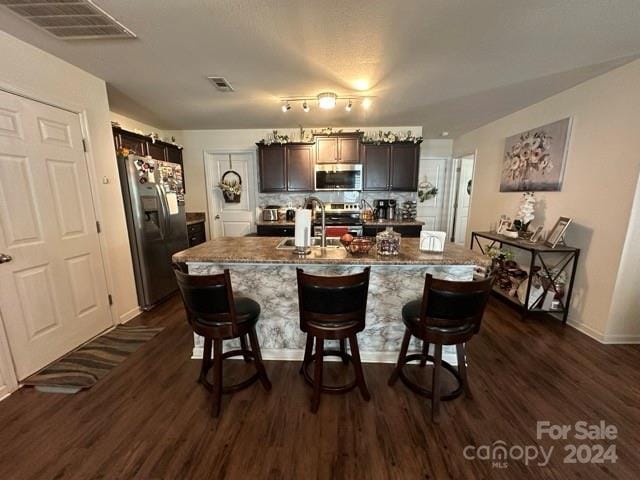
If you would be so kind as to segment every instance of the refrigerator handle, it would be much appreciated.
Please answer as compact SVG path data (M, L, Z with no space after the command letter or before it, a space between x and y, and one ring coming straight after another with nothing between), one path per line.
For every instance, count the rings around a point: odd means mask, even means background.
M163 240L167 237L168 233L167 229L168 223L168 209L165 203L166 201L164 194L161 187L156 183L155 185L157 193L159 197L160 203L160 209L162 217L159 222L160 229L160 233Z

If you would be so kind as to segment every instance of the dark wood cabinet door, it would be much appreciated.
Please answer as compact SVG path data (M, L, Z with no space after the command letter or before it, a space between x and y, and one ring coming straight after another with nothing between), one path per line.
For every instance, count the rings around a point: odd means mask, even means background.
M315 137L316 151L316 158L317 163L335 163L339 161L338 148L338 138L334 137Z
M168 162L177 163L183 166L182 150L176 146L172 145L166 145L166 158Z
M124 131L118 132L115 137L116 143L116 148L126 148L137 155L143 156L147 156L146 139L142 137L135 134L130 134Z
M155 160L167 161L165 145L159 142L155 142L147 141L147 154L151 156Z
M339 162L344 163L360 163L360 144L359 137L354 136L352 137L338 137L338 154Z
M390 146L386 145L362 145L363 180L363 190L368 191L385 191L389 189L390 171Z
M314 169L313 145L288 145L286 151L287 191L313 191L314 187L314 183L313 179Z
M391 170L389 188L393 191L417 191L418 181L419 155L419 145L412 144L410 145L391 145Z
M269 146L259 148L260 192L279 192L286 191L287 186L286 177L285 146Z

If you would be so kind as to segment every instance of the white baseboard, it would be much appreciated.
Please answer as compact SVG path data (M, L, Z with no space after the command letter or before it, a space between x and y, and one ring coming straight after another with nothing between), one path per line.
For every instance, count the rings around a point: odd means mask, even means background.
M623 335L615 334L606 334L602 343L609 344L640 344L640 335L633 335L621 334Z
M142 311L139 306L138 306L123 314L119 317L119 323L122 324L126 323L139 315Z
M572 327L584 334L588 336L601 343L605 343L604 341L605 337L603 333L581 322L569 318L566 324Z
M300 349L280 350L282 349L261 349L263 360L293 361L298 362L302 361L304 354L304 350ZM371 352L361 351L360 354L362 363L388 363L395 364L398 356L398 352ZM451 351L443 351L443 360L453 365L457 365L457 357L454 349ZM191 359L202 359L203 355L203 347L194 347ZM339 357L325 357L325 361L340 361ZM411 353L419 353L417 352L408 352Z

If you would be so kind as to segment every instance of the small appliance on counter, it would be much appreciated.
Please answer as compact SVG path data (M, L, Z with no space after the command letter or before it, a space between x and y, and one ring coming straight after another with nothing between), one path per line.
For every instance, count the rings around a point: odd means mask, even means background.
M295 219L296 213L295 209L291 208L288 208L286 211L285 217L287 221L294 221Z
M396 216L396 208L397 204L396 200L392 199L378 199L374 201L376 219L380 221L385 220L395 220Z
M278 219L278 215L279 209L282 207L275 205L268 205L263 209L262 213L262 217L263 221L277 221Z

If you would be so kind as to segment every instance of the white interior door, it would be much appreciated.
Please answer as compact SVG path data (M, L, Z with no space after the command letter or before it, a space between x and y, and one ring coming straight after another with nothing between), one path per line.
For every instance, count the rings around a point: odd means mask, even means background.
M0 266L0 308L18 379L24 378L111 326L106 284L84 151L79 116L73 113L0 91L0 252L6 256Z
M469 214L474 164L474 156L467 156L459 159L459 166L457 191L457 195L455 203L455 220L454 239L455 243L465 244L466 240L466 234Z
M205 166L211 237L228 236L243 236L255 231L255 187L256 183L255 168L255 152L251 151L246 152L205 152ZM239 203L229 203L225 202L222 192L218 186L224 174L230 170L237 172L241 178L242 190Z
M447 167L451 160L446 158L440 158L438 159L421 159L420 164L420 170L419 183L428 182L438 189L437 195L423 202L418 201L417 206L417 220L425 222L425 230L438 231L442 231L446 229L447 185Z

